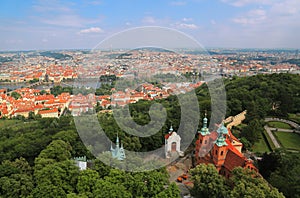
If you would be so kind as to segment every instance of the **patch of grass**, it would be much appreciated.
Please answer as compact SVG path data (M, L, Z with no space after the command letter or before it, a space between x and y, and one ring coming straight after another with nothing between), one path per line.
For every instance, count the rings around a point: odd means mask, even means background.
M261 137L258 142L254 144L253 149L254 152L264 153L265 152L270 152L270 149L267 143L266 144L267 139L266 141L264 137Z
M294 150L299 150L300 152L300 143L299 145L300 139L300 135L296 133L280 132L279 130L278 132L274 132L277 138L280 143L284 148Z
M269 127L277 128L286 129L292 129L292 128L289 124L281 122L272 121L267 123Z
M288 118L293 121L299 124L300 124L300 115L294 114L288 114Z

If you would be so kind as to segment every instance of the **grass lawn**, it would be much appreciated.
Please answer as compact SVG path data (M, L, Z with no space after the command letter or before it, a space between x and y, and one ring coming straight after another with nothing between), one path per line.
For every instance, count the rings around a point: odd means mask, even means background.
M300 115L292 114L288 114L289 119L299 124L300 124Z
M0 128L6 127L12 125L14 125L20 123L22 122L19 120L7 120L9 119L5 120L1 120L0 118Z
M277 128L286 129L293 129L289 124L281 122L272 121L267 123L269 127Z
M253 151L256 152L264 153L265 152L270 152L270 150L264 138L262 136L259 140L259 142L255 143L253 147Z
M283 132L277 131L279 132L274 132L278 140L284 148L289 149L295 150L299 150L300 152L300 143L299 145L300 139L300 135L296 133L291 133Z

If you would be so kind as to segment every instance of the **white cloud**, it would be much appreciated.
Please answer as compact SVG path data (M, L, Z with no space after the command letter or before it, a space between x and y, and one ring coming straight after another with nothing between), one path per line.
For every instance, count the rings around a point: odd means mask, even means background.
M90 27L92 28L84 29L80 30L79 33L80 34L96 33L102 33L103 31L101 28L97 27Z
M250 10L250 11L246 13L246 15L238 17L232 19L233 21L233 22L244 25L250 25L257 24L261 23L265 21L267 17L266 15L266 11L262 9L257 9L253 10Z
M194 24L190 23L178 23L174 26L176 26L176 28L181 29L198 29L198 26Z
M187 22L194 20L191 18L183 18L182 21Z
M231 5L236 7L240 7L250 4L256 4L265 5L269 5L273 3L280 1L278 0L221 0L222 2L227 3Z
M156 21L154 17L148 16L146 18L145 16L142 20L142 22L148 24L152 24L156 23Z

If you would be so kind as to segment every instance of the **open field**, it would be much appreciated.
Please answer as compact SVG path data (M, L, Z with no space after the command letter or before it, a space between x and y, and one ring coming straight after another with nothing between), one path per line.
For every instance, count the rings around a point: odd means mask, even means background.
M300 135L296 133L291 133L283 132L277 131L279 132L274 132L275 135L280 143L284 148L294 150L299 150L300 152L300 143L299 145L300 139Z
M269 122L267 123L269 127L277 128L286 129L293 129L290 125L286 123L280 122L270 121L272 122Z
M270 149L264 137L261 137L259 140L259 142L255 143L253 147L253 151L256 152L264 153L265 152L270 152Z

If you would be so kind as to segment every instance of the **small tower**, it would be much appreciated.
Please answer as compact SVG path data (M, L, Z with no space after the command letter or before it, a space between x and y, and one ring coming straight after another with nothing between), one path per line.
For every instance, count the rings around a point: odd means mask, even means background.
M116 143L116 148L113 148L111 144L111 146L110 151L111 149L112 157L117 159L120 160L124 160L126 158L125 153L125 151L123 147L123 143L121 144L121 148L119 144L119 138L117 134Z
M203 119L203 126L199 132L198 130L198 138L196 142L195 153L196 160L197 159L199 159L199 157L204 157L209 151L211 147L210 146L210 138L211 134L207 126L208 121L206 113L205 112L205 117Z
M217 131L218 135L218 137L213 148L212 153L214 163L217 169L220 170L221 166L224 164L227 152L227 144L225 140L226 140L225 135L228 135L228 129L225 127L223 121Z
M165 135L165 154L166 158L169 158L173 156L173 154L178 154L179 156L183 156L184 154L180 149L181 137L174 131L172 125L169 130L168 134Z

